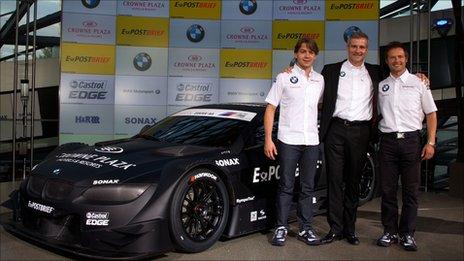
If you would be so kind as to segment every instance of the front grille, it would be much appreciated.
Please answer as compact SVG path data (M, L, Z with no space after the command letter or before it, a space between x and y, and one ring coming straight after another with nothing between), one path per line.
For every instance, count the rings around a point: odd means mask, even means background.
M62 180L56 179L51 179L46 182L46 184L44 188L44 195L45 199L58 200L62 200L66 198L72 192L73 188L72 184L68 182Z
M27 186L27 191L32 195L36 197L41 197L43 188L45 184L46 180L47 179L37 176L31 176L29 179Z

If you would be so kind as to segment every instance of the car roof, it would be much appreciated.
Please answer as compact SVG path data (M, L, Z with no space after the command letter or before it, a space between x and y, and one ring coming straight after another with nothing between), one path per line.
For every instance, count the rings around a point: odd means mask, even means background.
M265 109L267 105L266 103L226 103L222 104L213 104L197 106L193 107L194 108L206 108L217 109L236 110L240 110L244 111L253 112L260 114L264 113Z

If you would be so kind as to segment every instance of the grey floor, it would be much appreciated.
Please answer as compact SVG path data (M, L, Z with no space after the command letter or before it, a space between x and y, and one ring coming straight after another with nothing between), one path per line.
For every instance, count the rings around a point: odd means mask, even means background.
M338 241L328 245L312 247L306 245L295 238L296 223L292 223L292 231L285 247L272 247L268 242L272 235L271 231L253 234L234 239L218 242L205 252L194 254L188 254L172 252L159 257L163 260L258 260L266 259L279 260L341 260L464 260L464 212L463 199L449 196L447 192L422 192L420 196L420 207L416 234L416 238L419 248L419 252L407 252L396 245L388 248L376 247L375 241L382 231L380 216L379 199L375 199L358 209L357 232L362 244L358 246L353 246L344 241ZM6 232L0 227L0 260L65 260L66 258L18 239ZM329 229L324 216L316 216L315 221L315 228L322 236ZM13 186L12 184L3 184L0 188L0 200L4 200ZM0 213L5 215L6 209L0 209Z

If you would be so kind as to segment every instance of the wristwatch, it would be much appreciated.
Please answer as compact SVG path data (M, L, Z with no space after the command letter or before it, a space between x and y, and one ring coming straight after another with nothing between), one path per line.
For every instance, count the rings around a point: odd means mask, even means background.
M431 141L428 141L427 144L430 145L435 148L435 143Z

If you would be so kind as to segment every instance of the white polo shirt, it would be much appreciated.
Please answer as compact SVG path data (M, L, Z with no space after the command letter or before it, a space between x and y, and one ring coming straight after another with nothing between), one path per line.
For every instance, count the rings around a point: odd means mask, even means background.
M372 118L373 109L372 107L373 89L372 82L368 72L364 64L359 67L353 65L347 60L342 65L339 77L337 96L333 117L338 117L350 121L366 121Z
M379 130L384 133L395 132L405 132L414 131L422 129L422 124L425 115L437 111L430 89L426 87L418 77L411 74L406 70L399 78L395 78L391 75L383 81L379 83L379 96L378 103L379 111L384 118L379 123Z
M317 123L318 109L318 104L322 97L324 86L324 81L323 77L312 69L307 78L303 69L295 65L291 73L280 73L277 77L276 81L273 85L265 101L274 106L280 106L278 133L278 139L286 144L295 145L319 145L319 140Z

